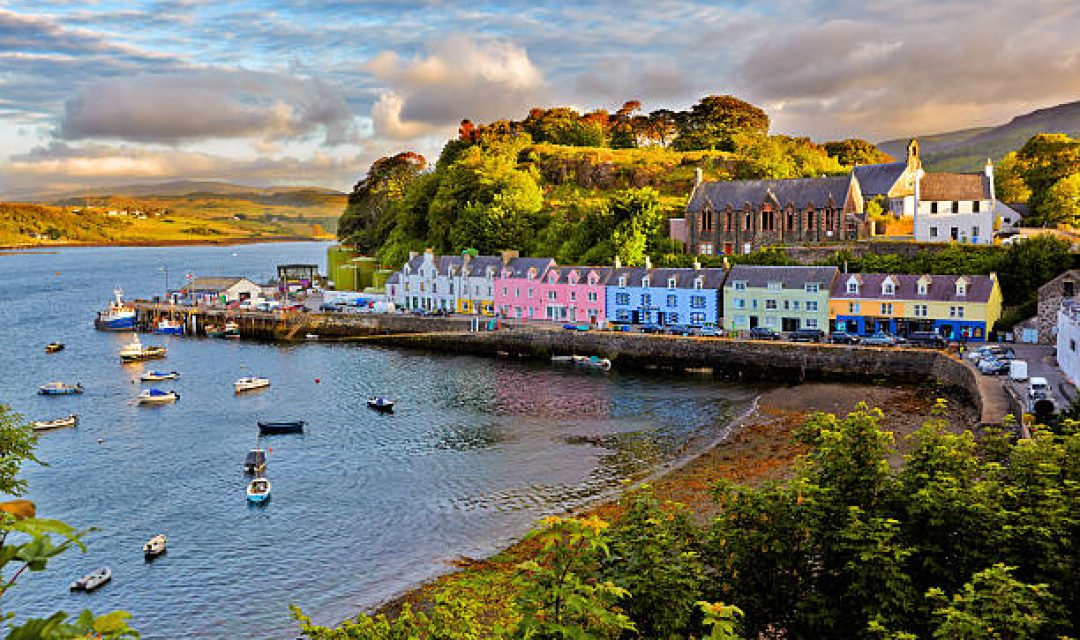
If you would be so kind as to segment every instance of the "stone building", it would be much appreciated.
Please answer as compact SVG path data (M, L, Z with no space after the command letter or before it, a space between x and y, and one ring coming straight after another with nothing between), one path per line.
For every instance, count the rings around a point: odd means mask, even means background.
M916 198L917 205L914 223L915 240L919 242L954 242L978 244L992 244L996 233L1000 231L1006 231L1003 220L997 211L993 180L993 165L988 162L982 174L938 173L926 173L919 182Z
M814 243L858 238L861 223L854 214L863 212L863 201L857 180L850 176L771 180L746 180L699 182L695 185L686 212L685 233L688 252L702 255L748 253L763 246L782 243Z
M1080 270L1067 270L1038 289L1038 306L1036 320L1039 344L1054 344L1056 340L1056 329L1062 302L1068 300L1074 300L1080 292Z
M852 173L858 182L863 200L867 202L879 197L883 199L886 212L892 214L894 218L910 217L915 215L916 184L923 174L918 142L913 139L908 143L906 160L897 162L868 165L855 165Z

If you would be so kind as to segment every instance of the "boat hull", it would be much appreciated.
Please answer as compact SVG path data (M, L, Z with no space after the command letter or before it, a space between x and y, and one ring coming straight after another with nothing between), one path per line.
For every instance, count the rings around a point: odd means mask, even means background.
M74 414L69 417L50 421L36 421L31 424L31 428L35 431L40 432L73 427L77 426L78 421L78 417Z
M126 314L118 316L100 316L95 319L95 328L104 331L131 331L135 326L136 316L134 312L129 315Z
M168 335L183 335L184 331L182 326L172 326L168 327L157 327L154 331L155 334Z
M82 387L76 387L74 388L50 389L42 388L38 390L38 395L51 396L74 395L78 395L83 393Z
M293 422L257 422L260 434L266 435L302 433L307 422L301 421Z

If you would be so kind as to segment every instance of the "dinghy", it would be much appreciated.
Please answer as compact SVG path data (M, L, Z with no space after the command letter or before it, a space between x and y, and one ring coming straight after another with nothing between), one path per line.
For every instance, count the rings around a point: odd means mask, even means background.
M53 420L43 421L35 421L31 423L31 428L35 431L47 431L51 430L71 427L75 427L78 422L78 417L75 413L66 417Z
M270 379L261 377L251 376L240 378L234 382L234 388L236 393L239 393L264 388L270 386Z
M175 371L167 372L151 371L143 373L140 377L140 380L144 382L171 380L178 378L180 374Z
M144 544L143 551L145 560L149 561L167 552L167 540L165 534L160 534L151 538Z
M246 489L246 495L248 501L256 504L265 502L270 498L271 492L271 485L268 479L261 477L257 477L250 482Z
M384 397L372 397L368 399L367 403L370 409L385 413L389 413L393 412L395 402Z
M102 586L111 580L112 572L109 567L102 567L97 569L93 572L71 583L70 588L71 591L83 591L90 592Z
M302 433L306 422L301 420L292 421L257 422L260 434L265 435Z
M63 350L66 346L62 343L58 343L54 342L46 345L45 350L46 353L54 353Z
M151 405L158 404L165 404L174 402L179 399L179 394L171 390L167 392L155 388L151 388L143 391L138 395L138 404L147 404Z

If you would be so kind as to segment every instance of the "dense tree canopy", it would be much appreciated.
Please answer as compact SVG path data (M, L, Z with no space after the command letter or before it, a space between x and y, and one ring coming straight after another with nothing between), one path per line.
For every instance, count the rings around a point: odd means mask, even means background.
M894 161L893 157L877 148L874 144L862 139L852 138L839 141L829 141L822 145L829 156L835 158L839 164L847 166L888 163Z
M1021 149L1006 156L995 172L995 185L1000 199L1007 201L1027 200L1031 206L1034 216L1024 222L1036 225L1054 225L1062 223L1080 226L1080 184L1075 176L1080 175L1080 141L1063 134L1038 134L1029 139Z
M338 238L356 246L361 252L372 253L385 242L389 230L383 221L393 214L395 207L403 200L407 187L427 168L424 157L411 152L404 152L390 157L384 157L375 161L364 178L357 183L349 197L345 211L339 220Z
M678 134L674 141L675 147L680 150L711 149L734 151L736 147L736 137L740 135L765 135L769 128L769 117L762 109L732 96L724 96L707 96L694 105L689 112L682 112L677 116Z

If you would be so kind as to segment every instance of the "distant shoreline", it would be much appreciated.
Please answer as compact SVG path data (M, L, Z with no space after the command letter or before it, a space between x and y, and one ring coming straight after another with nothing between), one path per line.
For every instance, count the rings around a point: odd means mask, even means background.
M32 243L0 245L0 252L17 252L79 247L155 247L233 245L290 242L333 242L336 238L314 238L306 236L279 236L275 237L239 237L208 239L127 241L113 242L74 242Z

